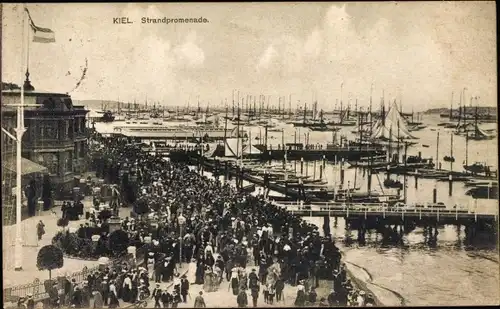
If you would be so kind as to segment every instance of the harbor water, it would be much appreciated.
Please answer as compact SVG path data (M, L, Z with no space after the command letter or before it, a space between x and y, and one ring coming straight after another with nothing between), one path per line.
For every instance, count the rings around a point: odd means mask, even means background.
M332 218L330 229L343 253L343 258L353 275L368 283L368 288L374 292L381 302L388 306L409 305L419 306L434 305L494 305L500 303L499 258L498 247L495 240L487 235L479 235L472 244L464 244L465 231L454 226L443 226L438 228L437 244L431 246L427 244L424 229L418 227L410 233L403 236L402 242L397 245L386 245L381 242L381 236L373 231L367 231L365 246L358 245L356 231L346 231L344 219L338 219L336 224ZM414 177L407 175L407 203L432 202L432 189L437 188L437 202L443 202L449 209L456 205L460 208L498 214L498 200L484 199L475 200L465 194L466 189L462 182L454 182L450 196L448 183L429 179L419 179L416 186ZM407 155L417 155L419 151L424 158L436 158L437 131L440 133L438 157L443 169L463 170L462 166L466 159L466 145L464 136L453 135L453 155L455 159L453 166L448 162L443 162L443 157L451 154L451 138L452 130L436 126L441 121L438 116L426 116L424 122L429 126L425 129L411 133L418 138L416 145L408 147ZM281 124L284 132L268 132L268 144L274 147L282 143L304 142L309 131L309 144L322 144L324 148L333 138L332 132L316 132L303 128L295 128L291 125ZM485 141L468 141L468 163L483 162L497 169L497 138ZM350 185L366 189L367 180L362 171L351 168L345 170L345 179L344 186ZM326 162L323 177L331 185L340 184L339 167L332 162ZM316 162L304 162L304 172L319 179L321 160ZM249 127L252 144L262 143L264 136L263 128ZM387 192L382 184L385 174L372 175L372 190ZM317 225L322 233L323 217L305 217L308 221ZM354 136L350 131L356 127L346 127L337 133L337 138L344 134L351 140ZM98 131L109 131L104 128L113 124L95 124ZM497 124L484 124L484 128L495 128ZM299 172L301 163L288 162L291 166L296 165ZM399 180L403 181L403 176L399 176Z

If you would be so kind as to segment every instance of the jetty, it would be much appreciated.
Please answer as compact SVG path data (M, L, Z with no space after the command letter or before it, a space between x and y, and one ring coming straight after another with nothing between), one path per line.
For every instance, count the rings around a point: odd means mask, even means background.
M276 205L282 207L295 214L302 216L321 217L325 216L349 218L349 217L376 218L416 219L421 220L433 219L444 224L451 224L466 223L472 220L476 222L480 220L498 222L498 214L488 213L479 213L466 207L457 206L451 209L441 204L428 203L418 204L397 204L393 206L387 203L350 203L328 202L311 202L306 205L300 202L272 201Z
M449 208L442 204L429 203L421 204L408 204L398 203L392 206L386 203L336 203L316 202L305 205L300 202L271 202L301 217L323 217L324 227L330 226L330 218L334 218L336 226L337 218L343 218L346 223L346 229L358 229L358 241L364 242L367 229L373 229L399 240L403 233L411 232L418 226L422 226L429 236L436 240L438 233L438 226L450 225L465 226L465 233L468 238L473 237L479 232L498 233L498 213L482 213L460 206Z
M287 145L284 147L281 146L277 149L263 145L255 145L255 147L262 151L262 157L266 159L279 160L283 160L286 151L286 153L288 160L299 160L303 159L307 161L325 159L331 161L338 160L343 158L347 160L358 160L363 157L376 156L386 156L386 151L381 147L373 147L339 146L330 146L326 148L309 147L307 148L299 147L294 147Z

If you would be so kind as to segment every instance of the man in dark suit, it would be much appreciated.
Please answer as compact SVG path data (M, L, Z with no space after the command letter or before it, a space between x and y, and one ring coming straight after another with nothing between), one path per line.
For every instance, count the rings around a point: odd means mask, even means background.
M187 303L187 296L189 293L190 282L187 280L186 275L183 275L181 278L181 282L180 293L182 297L183 302L186 303Z
M155 307L153 308L161 308L160 301L162 294L163 293L160 287L160 284L158 283L156 283L156 286L152 293L152 298L156 299L155 300Z

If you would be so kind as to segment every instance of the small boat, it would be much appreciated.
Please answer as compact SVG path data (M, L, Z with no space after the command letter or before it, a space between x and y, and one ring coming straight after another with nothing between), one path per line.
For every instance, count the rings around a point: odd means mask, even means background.
M255 184L252 184L245 186L241 188L241 191L247 193L251 193L255 191L256 187L256 185Z
M323 125L313 125L308 127L311 131L326 132L331 130L327 127L329 126Z
M111 111L105 111L102 117L96 119L95 121L98 122L103 122L107 123L112 122L115 120L115 116L113 115Z
M383 183L386 188L390 188L403 189L403 183L402 183L398 180L389 179L385 179Z
M304 179L302 180L304 184L312 184L316 183L321 184L326 184L328 183L320 179ZM299 178L295 178L293 179L289 179L286 181L283 179L276 180L277 183L282 183L284 184L285 182L289 184L298 184L299 182Z
M408 128L410 132L415 131L419 131L426 128L428 126L424 125L414 125L416 126L412 126Z
M303 183L303 185L305 189L312 188L312 189L317 188L326 188L328 187L328 183L326 182L319 182L317 183ZM292 183L287 183L287 186L291 188L297 188L299 187L299 183L297 182L290 182ZM280 183L283 184L284 186L284 183Z
M350 166L349 167L349 168L354 167L367 168L371 168L384 167L388 165L389 164L385 161L376 161L374 160L373 162L367 161L347 161Z
M296 199L291 197L286 196L282 196L268 195L268 199L272 201L285 201L287 202L296 201Z
M451 156L446 156L442 159L446 162L455 162L455 158Z
M427 148L429 148L429 145L423 144L422 143L422 147Z
M446 209L446 205L444 203L440 202L436 204L431 204L425 205L419 204L415 205L415 208L423 208L440 209Z
M492 186L498 186L498 182L496 181L488 181L473 179L469 179L469 180L464 183L464 184L466 187L485 186L491 185Z
M465 170L474 174L479 174L483 173L488 174L486 173L491 173L491 168L484 163L476 162L470 165L465 165L464 163L463 167Z
M498 186L482 185L471 188L465 194L471 196L476 199L498 199Z

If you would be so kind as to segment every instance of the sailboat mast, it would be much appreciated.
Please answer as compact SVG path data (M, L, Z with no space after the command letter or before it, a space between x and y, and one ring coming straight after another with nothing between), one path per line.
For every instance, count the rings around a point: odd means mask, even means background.
M397 136L397 157L398 155L397 163L399 163L400 151L399 153L400 147L400 123L398 119L397 126L397 131L398 129Z
M250 97L248 94L246 97L246 107L247 119L247 123L250 123Z
M239 157L240 131L240 109L239 96L238 94L238 98L237 115L237 132L236 137L237 135L237 141L236 158L237 166L239 166Z
M462 91L460 94L459 109L458 122L458 126L460 126L461 120L462 110L461 106L462 108Z
M392 125L389 130L389 141L388 150L389 162L393 161L392 160Z
M453 104L454 93L452 90L451 101L450 108L449 117L450 121L452 120Z
M303 121L304 125L306 123L307 111L307 103L304 104L304 110Z
M450 171L453 171L453 163L454 159L453 154L453 138L454 134L452 132L450 133L451 137L451 142L450 157L451 157L450 160Z
M402 116L403 116L402 101L401 96L400 98L400 102L399 107L401 115ZM395 100L396 102L396 99Z
M255 118L257 114L256 103L256 96L253 96L254 101L253 104L254 108L253 109L253 117Z
M474 127L475 134L476 136L474 137L477 137L478 129L478 107L476 104L475 113L475 129ZM465 128L467 134L467 128Z
M468 149L469 133L467 129L466 128L465 134L466 132L466 145L465 145L466 147L465 152L466 150L465 157L465 166L468 166Z
M437 169L440 169L439 164L439 136L440 134L438 130L437 134L436 151L436 165Z
M282 97L280 95L278 102L278 115L280 115L281 107L281 101Z
M340 99L340 110L341 120L342 120L343 104L342 98L343 94L343 83L341 83Z
M403 178L403 184L404 200L405 205L407 201L407 173L404 173ZM404 147L405 145L404 153L404 157L405 157L404 161L405 169L406 171L407 161L407 155L408 143L405 141Z
M372 136L373 130L373 125L372 108L372 97L373 87L373 83L371 84L370 95L369 110L370 132L370 137Z
M224 132L224 148L227 147L227 130L228 114L228 107L226 103L225 113L225 117Z

